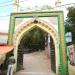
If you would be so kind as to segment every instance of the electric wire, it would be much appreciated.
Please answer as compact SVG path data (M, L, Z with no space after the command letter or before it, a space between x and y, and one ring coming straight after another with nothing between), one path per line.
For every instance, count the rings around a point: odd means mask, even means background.
M4 5L5 1L4 3L0 3L1 4L0 7L2 7L9 6L14 4L15 3L11 1L7 1L9 2L5 2L9 4ZM70 3L66 4L60 6L65 6L75 4L75 3ZM20 1L19 2L19 3L24 2L26 1L24 0ZM13 3L8 3L11 2ZM18 3L17 1L16 4ZM3 4L3 5L2 6L2 4Z
M70 4L66 4L59 6L62 7L68 6L73 4L74 6L75 3L68 3ZM10 5L14 5L12 4L8 4L6 5L0 6L1 7L9 6ZM1 17L6 17L11 15L2 15L4 16L0 16ZM24 0L22 1L18 2L20 3L26 1ZM52 7L55 8L57 7ZM10 0L10 2L11 2L11 1ZM4 3L5 3L5 2L4 1ZM7 3L8 3L8 2L7 1ZM0 4L1 4L1 3L0 2Z
M14 3L16 2L13 2L8 4L1 3L4 5L0 5L0 7L4 7L16 4L18 4L18 2ZM21 1L19 3L25 2L25 0Z
M0 2L0 4L5 4L13 1L3 1L5 2Z

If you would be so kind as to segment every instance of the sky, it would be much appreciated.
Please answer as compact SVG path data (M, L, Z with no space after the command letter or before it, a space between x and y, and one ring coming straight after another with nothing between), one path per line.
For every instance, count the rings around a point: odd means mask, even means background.
M8 32L10 19L10 15L9 17L10 14L13 10L13 5L12 4L14 0L0 0L0 26L1 24L0 28L0 32ZM54 4L56 0L19 0L20 2L20 4L21 8L26 7L32 7L37 6L48 5L53 7L56 5ZM71 3L75 3L75 0L61 0L62 4L63 5ZM66 12L66 7L62 7L65 15L66 17L67 10ZM7 15L7 16L6 17L6 15Z

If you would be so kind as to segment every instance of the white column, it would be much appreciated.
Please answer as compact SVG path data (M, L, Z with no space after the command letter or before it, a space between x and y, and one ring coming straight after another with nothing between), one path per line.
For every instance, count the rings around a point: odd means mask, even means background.
M48 46L49 56L50 54L50 35L48 35Z
M18 12L19 10L19 0L14 0L13 5L13 12Z

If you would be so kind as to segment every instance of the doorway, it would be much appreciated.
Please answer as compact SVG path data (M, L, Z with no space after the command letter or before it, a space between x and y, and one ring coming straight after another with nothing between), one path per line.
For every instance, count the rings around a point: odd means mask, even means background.
M56 65L55 61L56 63L55 58L55 48L53 40L51 36L49 36L49 34L41 29L37 27L35 27L29 31L23 35L23 36L18 47L17 62L17 71L22 70L26 71L24 72L28 72L31 73L29 72L36 73L49 73L53 72L56 73ZM48 38L50 38L50 42L48 42Z

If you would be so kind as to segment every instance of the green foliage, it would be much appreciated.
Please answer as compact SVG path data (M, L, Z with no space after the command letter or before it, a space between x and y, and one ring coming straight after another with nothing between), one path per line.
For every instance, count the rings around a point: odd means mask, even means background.
M37 45L44 46L45 44L45 36L46 32L43 31L37 27L35 28L34 28L28 32L24 35L21 41L21 44L24 46L28 46L28 47L32 45Z
M68 10L67 19L65 25L66 23L65 28L68 30L66 31L71 31L72 33L72 38L75 43L75 7L72 6L67 8Z
M75 7L69 7L68 10L69 11L67 15L68 21L70 23L73 25L75 25Z
M70 29L70 25L68 21L66 19L65 24L65 33L72 31Z
M71 31L71 32L75 32L75 7L69 7L68 10L67 19L68 17L67 21L70 25L69 24Z

